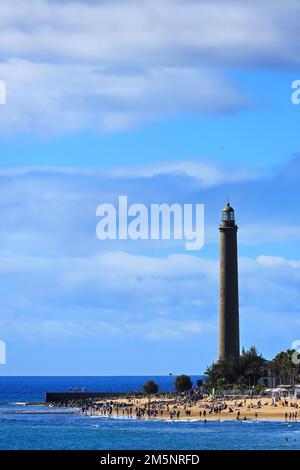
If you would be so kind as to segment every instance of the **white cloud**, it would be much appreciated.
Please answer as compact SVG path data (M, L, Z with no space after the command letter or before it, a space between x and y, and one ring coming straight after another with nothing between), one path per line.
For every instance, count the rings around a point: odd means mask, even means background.
M57 64L41 62L36 63L25 60L14 59L0 63L0 73L7 85L7 105L0 115L0 124L2 131L43 132L71 132L88 129L99 131L116 131L126 129L159 117L167 116L186 110L193 112L224 113L235 111L246 105L247 101L236 87L219 73L196 69L159 66L148 68L139 73L124 74L82 64ZM218 88L219 81L223 83L223 90Z
M108 62L112 65L170 65L203 63L218 65L223 64L238 66L261 65L266 62L299 64L299 55L293 46L297 27L297 14L300 8L298 2L288 0L284 2L260 1L207 0L203 2L170 0L136 0L100 2L68 1L53 2L41 0L11 0L1 2L0 11L1 30L0 41L2 55L36 60L46 56L50 60L102 63Z
M204 289L215 285L216 269L216 262L186 255L172 255L166 258L156 258L132 255L120 252L112 252L89 258L46 258L1 256L0 261L0 276L8 287L1 304L2 328L12 330L18 335L39 341L41 337L47 338L60 337L94 337L102 333L111 336L139 337L147 340L180 339L190 335L198 335L212 328L213 320L201 314L211 302ZM195 290L197 279L201 281ZM190 299L190 304L186 303L186 298ZM189 319L184 318L189 311ZM197 301L200 295L201 303Z
M1 248L0 253L0 319L1 335L8 343L17 342L30 360L29 341L38 358L44 359L44 345L54 351L58 342L61 348L70 348L70 365L76 353L79 360L92 343L104 355L116 343L128 344L121 362L130 363L133 345L149 354L148 365L152 360L153 349L158 354L163 343L165 352L170 347L172 352L164 357L163 371L176 368L173 362L175 348L183 347L193 355L196 370L215 358L217 349L218 285L218 224L226 190L222 181L232 178L229 189L236 195L232 200L238 219L240 253L249 254L239 259L239 277L242 345L250 346L254 342L263 353L288 347L294 338L299 322L299 304L300 261L293 241L299 240L297 209L298 180L296 170L290 170L294 178L286 180L281 173L270 172L266 178L258 172L252 182L238 168L224 169L200 162L172 162L123 170L108 170L49 168L2 169L0 173ZM172 243L156 245L122 242L100 243L95 234L96 221L95 211L99 202L115 202L118 194L127 194L132 202L202 202L206 203L207 243L203 251L192 255ZM120 373L119 355L114 371ZM278 207L284 207L284 211L280 210L280 225L278 225Z
M178 253L167 254L160 249L154 252L152 246L119 244L101 245L95 236L95 209L101 197L111 202L118 191L130 187L131 199L138 200L145 192L161 200L164 188L161 175L157 185L157 175L165 174L168 196L177 200L206 201L208 192L216 194L222 182L222 170L203 167L206 175L191 193L182 163L173 163L153 167L129 169L127 178L105 172L56 169L5 170L1 174L0 196L1 222L0 280L1 292L0 324L2 337L9 341L17 341L24 349L28 341L42 359L44 344L54 349L58 342L62 348L70 344L72 360L77 350L80 358L87 344L98 343L103 355L113 342L141 343L144 351L152 358L148 348L160 349L162 343L166 349L174 343L189 348L194 348L203 358L202 368L215 357L217 348L218 286L218 248L212 245L197 255ZM254 342L262 352L269 351L276 353L278 348L289 347L299 323L299 304L300 260L265 254L263 246L257 246L255 250L260 256L244 257L239 258L239 278L242 345L250 346ZM251 232L250 238L281 241L271 221L261 224L256 212L257 230ZM201 179L201 165L187 165L188 176ZM214 233L218 238L218 208L207 212L207 218L215 220ZM130 362L130 352L118 361L117 371L121 364ZM164 367L173 369L172 355L164 360ZM239 236L248 232L247 225L242 224ZM245 204L241 192L239 205ZM175 247L168 245L168 253ZM250 184L257 187L257 180ZM275 205L272 197L269 204ZM294 211L288 205L286 210ZM276 340L276 350L272 345Z
M237 111L249 105L249 101L225 72L235 69L254 68L299 67L300 55L294 46L298 31L299 4L292 0L282 3L250 1L235 2L231 0L203 1L154 0L95 2L71 1L52 2L44 0L2 0L0 7L0 76L7 84L7 105L0 110L0 130L10 132L71 132L88 129L104 131L116 131L130 128L144 122L184 111L200 113L228 113Z
M263 172L237 168L222 168L199 159L198 161L171 161L141 166L103 169L49 168L22 168L0 169L1 252L17 255L54 256L87 256L99 252L120 250L135 253L147 253L154 249L156 254L161 248L167 254L184 248L184 240L156 241L144 241L134 242L129 240L100 242L95 235L97 221L96 208L100 203L110 203L117 204L118 196L122 194L128 195L129 204L137 202L148 205L152 203L205 203L205 247L219 242L218 226L221 215L221 208L225 205L229 181L232 203L236 210L237 222L240 227L238 237L240 245L257 251L259 245L272 242L272 250L276 254L276 245L288 250L289 244L300 240L300 225L297 215L297 181L285 183L280 174L269 172L266 178ZM272 187L276 186L279 179L283 187L280 192L289 200L285 205L280 225L278 221L276 195L264 201L263 209L259 202L253 211L253 194L260 200L259 194L271 194Z
M265 266L272 267L286 267L290 268L299 269L300 267L300 261L290 260L288 260L282 257L270 256L259 256L257 260L261 264Z
M300 225L296 225L287 223L280 225L272 220L267 223L258 219L255 224L243 223L241 228L238 233L238 239L240 244L248 246L256 246L265 243L287 243L300 241ZM218 243L219 238L219 234L217 233L215 225L209 225L207 224L205 228L205 239L206 243Z
M29 175L40 176L45 175L50 176L71 175L78 175L83 177L94 176L103 177L109 179L119 179L154 178L161 175L185 177L186 176L195 179L199 184L205 188L222 184L225 180L231 183L260 179L268 174L266 171L240 167L233 167L224 169L211 162L209 162L204 159L196 160L176 160L162 161L148 164L103 168L49 167L45 166L39 167L34 167L0 168L0 178L23 176Z
M226 180L226 182L236 182L257 179L261 178L265 174L261 171L239 168L228 169L224 170L210 162L210 163L203 161L180 160L178 161L173 161L159 162L137 166L123 167L109 169L106 173L109 176L121 178L149 178L161 175L186 176L196 179L202 186L207 187L213 186L221 184Z
M86 320L82 319L79 321L59 320L45 320L35 319L34 321L18 320L16 321L2 322L2 326L8 323L9 327L14 329L15 333L33 342L38 343L43 339L47 341L55 339L67 340L68 338L81 339L79 338L92 339L99 338L102 334L113 338L124 337L131 339L139 338L148 341L155 342L180 340L185 338L189 335L199 336L199 334L205 333L214 329L214 325L210 322L200 321L187 322L184 319L180 321L166 320L145 320L139 323L129 321L124 324L119 324L117 316L113 321L100 321L96 318Z
M135 255L123 252L113 252L89 258L68 258L0 257L0 278L7 291L2 296L2 331L13 328L17 334L31 337L38 341L40 336L51 338L56 335L89 338L102 334L159 341L167 339L180 339L195 335L201 337L210 331L215 335L217 331L218 299L218 261L191 255L171 255L167 257L155 257ZM288 312L291 331L298 320L300 261L259 255L256 259L239 258L241 321L254 328L265 328L272 319ZM251 323L249 312L255 312L255 325Z

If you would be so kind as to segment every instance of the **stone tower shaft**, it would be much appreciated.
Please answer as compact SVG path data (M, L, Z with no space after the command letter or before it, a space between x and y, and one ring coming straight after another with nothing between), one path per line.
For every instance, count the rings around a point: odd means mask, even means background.
M238 285L238 266L237 243L237 232L238 228L235 222L234 211L229 202L222 212L222 221L219 228L220 232L220 280L219 303L219 361L230 361L238 365L240 354L239 321L239 308Z

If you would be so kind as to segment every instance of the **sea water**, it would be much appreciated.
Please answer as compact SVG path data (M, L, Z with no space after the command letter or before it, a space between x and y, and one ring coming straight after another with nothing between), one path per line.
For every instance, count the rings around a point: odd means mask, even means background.
M44 391L68 391L69 387L78 388L84 387L89 391L119 391L140 390L142 385L149 377L0 377L0 449L93 449L97 450L130 449L140 449L149 450L160 449L169 450L176 449L188 450L207 449L300 449L300 423L289 423L269 421L239 421L209 421L205 424L203 420L173 422L169 420L162 421L140 420L120 417L116 418L82 416L75 410L24 404L44 401ZM160 386L161 390L172 390L175 377L152 377ZM194 383L197 378L193 377Z

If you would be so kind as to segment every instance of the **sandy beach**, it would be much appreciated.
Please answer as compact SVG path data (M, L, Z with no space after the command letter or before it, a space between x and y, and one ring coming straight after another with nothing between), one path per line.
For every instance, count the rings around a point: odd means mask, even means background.
M141 398L128 398L112 400L108 400L94 403L93 407L82 411L88 414L118 417L128 417L144 419L197 420L201 419L205 420L268 420L291 421L297 421L299 412L298 409L300 401L296 399L282 399L275 403L269 398L253 398L241 399L241 398L226 400L205 398L189 403L186 399L176 398L157 397L149 399L145 397Z

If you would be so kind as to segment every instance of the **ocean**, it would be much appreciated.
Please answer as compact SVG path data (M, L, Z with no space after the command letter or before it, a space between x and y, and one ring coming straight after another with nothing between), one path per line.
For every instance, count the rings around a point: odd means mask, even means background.
M140 390L142 385L149 377L0 377L0 449L64 449L111 450L124 449L163 450L236 449L300 449L300 423L268 422L245 422L225 421L221 422L185 421L175 422L167 421L142 421L134 419L82 416L69 409L50 408L36 405L44 400L45 391L68 391L70 387L75 388L85 387L88 391L123 391ZM159 385L161 390L169 391L173 389L174 377L152 377ZM194 383L199 377L193 377Z
M152 379L159 385L160 391L174 391L173 383L176 377L172 376L117 376L83 377L85 376L75 377L70 376L64 377L57 377L53 376L45 377L0 377L0 404L24 402L29 403L33 402L36 403L44 402L45 398L45 392L58 391L62 391L66 392L72 389L76 388L80 389L84 388L88 391L105 392L120 392L141 391L143 385L147 380ZM195 386L197 379L202 379L202 376L191 376Z

